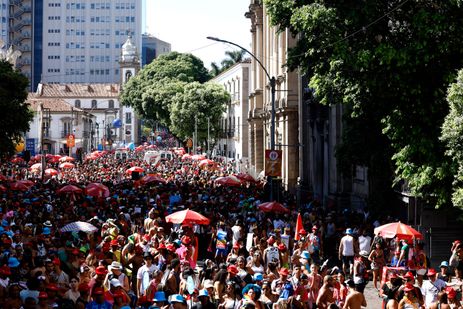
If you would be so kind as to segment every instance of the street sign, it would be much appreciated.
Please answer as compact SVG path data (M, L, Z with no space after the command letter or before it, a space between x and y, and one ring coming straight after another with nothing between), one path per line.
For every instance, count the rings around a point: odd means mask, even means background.
M70 148L75 146L75 135L73 134L69 134L67 137L67 147Z
M193 146L193 142L191 138L189 138L188 140L187 138L186 144L187 148L192 148Z
M26 150L28 150L29 151L31 156L35 156L35 139L33 138L27 138L26 141Z
M265 150L265 176L280 177L281 177L282 154L282 150Z

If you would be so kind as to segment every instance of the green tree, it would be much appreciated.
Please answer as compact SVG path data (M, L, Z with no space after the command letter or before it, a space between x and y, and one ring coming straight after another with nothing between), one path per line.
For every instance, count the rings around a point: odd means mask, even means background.
M240 49L241 50L226 51L225 54L228 58L225 58L221 63L222 67L222 71L223 71L229 68L235 64L238 63L242 62L246 53L245 51Z
M448 158L444 154L444 144L439 138L439 130L448 111L448 106L445 101L445 91L463 62L463 42L459 38L463 23L463 12L460 1L434 1L430 0L416 1L393 0L389 1L323 1L264 0L271 22L280 29L289 28L293 34L299 34L301 38L289 54L288 65L291 69L300 68L310 78L309 85L315 89L317 100L324 104L344 103L349 105L344 140L338 152L344 164L360 163L369 167L369 176L376 178L385 176L376 174L391 166L394 173L395 182L405 181L413 194L432 199L438 206L449 202L452 177Z
M0 157L11 155L15 152L15 145L20 141L23 134L28 131L30 122L33 118L33 113L26 102L27 96L27 88L29 83L27 78L19 72L13 69L11 63L1 60L0 61L0 110L4 111L0 116Z
M215 137L219 132L219 121L225 109L225 104L230 101L230 96L226 90L220 85L213 83L209 83L201 84L197 82L185 84L183 92L179 92L174 98L170 114L171 124L170 130L181 139L184 139L192 136L195 128L195 118L197 122L198 134L198 141L207 141L207 119L209 116L210 132L211 137Z
M183 90L184 85L191 82L205 83L211 76L200 59L190 54L184 54L176 52L172 52L160 56L151 63L146 66L135 76L130 79L124 87L120 97L122 105L132 106L141 117L158 121L166 127L170 127L170 107L174 96Z

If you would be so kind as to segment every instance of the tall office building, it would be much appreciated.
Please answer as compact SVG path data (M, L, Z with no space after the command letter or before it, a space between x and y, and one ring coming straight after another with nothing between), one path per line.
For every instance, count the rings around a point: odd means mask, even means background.
M130 33L139 51L141 47L142 4L140 0L127 0L121 1L97 0L1 0L8 3L8 17L10 22L6 25L9 39L8 43L13 45L22 52L22 56L18 63L18 67L31 81L31 87L33 91L41 80L46 83L118 83L120 79L119 64L121 47ZM4 30L2 25L0 33Z
M151 35L147 34L142 34L142 51L141 55L142 59L142 66L151 63L154 59L163 54L171 52L171 44L167 42L161 40Z
M8 5L9 1L7 0L0 0L0 40L1 40L6 44L8 44L8 16L9 18L8 9Z

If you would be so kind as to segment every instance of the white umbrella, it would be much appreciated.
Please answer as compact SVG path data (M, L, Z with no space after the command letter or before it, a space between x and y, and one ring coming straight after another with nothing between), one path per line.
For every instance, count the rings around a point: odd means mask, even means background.
M62 227L60 231L63 232L76 232L81 231L87 233L92 233L99 230L98 229L98 228L87 222L77 221L72 223L65 225L67 226Z

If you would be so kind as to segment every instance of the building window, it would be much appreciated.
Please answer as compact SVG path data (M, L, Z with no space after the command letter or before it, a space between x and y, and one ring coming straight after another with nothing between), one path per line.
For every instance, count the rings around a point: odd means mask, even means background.
M113 109L114 109L114 100L109 100L108 108Z
M125 123L127 124L131 124L131 113L129 112L127 112L126 115Z
M93 108L97 108L97 100L92 100L91 103L91 107Z
M79 100L75 100L75 106L76 108L80 108L81 106L81 101Z

